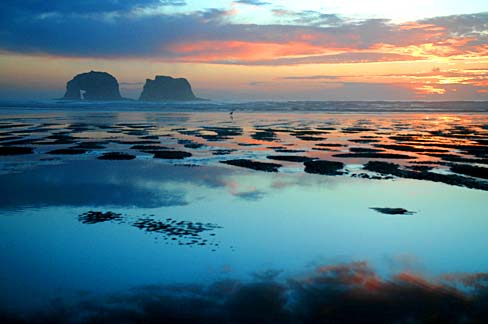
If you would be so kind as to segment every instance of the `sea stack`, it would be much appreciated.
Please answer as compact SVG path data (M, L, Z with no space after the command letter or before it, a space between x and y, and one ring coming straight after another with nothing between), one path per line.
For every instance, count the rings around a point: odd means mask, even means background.
M189 101L198 99L193 92L190 84L185 78L173 78L169 76L156 76L154 80L147 79L140 97L139 100L144 101Z
M76 75L73 79L67 82L66 87L66 93L62 99L67 100L94 100L98 101L115 100L119 100L123 99L120 94L119 89L119 85L117 79L108 73L104 72L91 71L89 72Z

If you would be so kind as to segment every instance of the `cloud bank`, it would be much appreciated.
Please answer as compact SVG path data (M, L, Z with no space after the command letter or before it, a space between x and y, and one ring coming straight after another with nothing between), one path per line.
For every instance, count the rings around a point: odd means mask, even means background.
M287 65L294 64L405 61L443 57L488 56L488 13L442 17L407 23L397 24L385 19L348 20L333 14L325 14L313 11L294 12L276 9L272 10L275 20L265 25L235 23L232 18L237 14L231 10L215 9L168 14L158 10L148 13L142 9L184 5L185 1L168 1L146 0L121 2L117 1L92 1L76 2L66 1L42 2L33 0L23 2L5 1L0 4L1 19L0 26L0 47L3 51L77 57L101 57L118 58L145 57L166 61L253 65ZM238 1L261 6L267 3L260 1Z

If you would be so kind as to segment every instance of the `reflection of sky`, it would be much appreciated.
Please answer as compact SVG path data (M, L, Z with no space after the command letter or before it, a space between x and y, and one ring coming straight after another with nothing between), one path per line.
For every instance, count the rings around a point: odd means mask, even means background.
M70 162L60 166L44 166L21 173L3 175L0 184L3 210L0 219L0 258L3 264L0 274L0 288L12 301L30 299L37 302L48 296L67 294L72 290L111 291L139 285L163 282L208 281L225 276L244 277L259 269L282 269L289 273L299 273L314 265L361 260L367 260L382 274L405 267L430 273L487 271L488 263L483 257L487 243L485 214L480 207L486 199L486 192L414 180L379 181L300 174L270 174L227 167L174 167L149 161L108 162L98 161ZM224 228L215 231L220 247L213 253L210 248L167 245L126 224L110 224L82 225L76 216L91 209L121 212L131 219L150 213L162 218L216 223ZM368 207L401 207L418 212L410 216L386 216L373 211Z
M353 103L340 104L304 103L301 112L290 112L299 103L283 105L276 103L267 106L282 107L280 111L260 112L264 104L243 104L243 112L239 107L231 120L228 112L236 106L215 104L209 111L197 112L195 107L184 106L178 113L178 105L168 106L162 113L157 106L146 107L135 113L133 103L107 108L112 104L102 102L95 113L87 103L73 110L63 105L48 108L41 114L34 114L29 110L41 109L36 105L24 111L20 110L13 115L4 114L4 122L30 124L14 130L24 132L20 138L44 138L55 132L68 132L78 141L103 141L106 150L95 150L83 155L57 156L62 159L92 159L104 152L114 150L151 158L150 154L130 149L131 144L124 145L112 142L120 140L130 142L145 140L140 136L129 133L134 130L123 125L132 123L147 126L146 132L165 146L191 152L193 156L181 162L191 164L216 165L221 159L242 158L265 160L267 155L276 155L276 147L307 151L299 154L315 158L338 160L347 164L364 164L370 158L343 158L334 155L349 152L350 147L379 149L375 145L385 145L400 144L393 136L416 135L411 143L402 142L426 152L399 151L382 147L385 153L399 153L413 157L418 161L441 161L441 157L428 154L431 149L471 158L475 156L456 148L455 145L474 145L473 140L486 138L488 130L480 128L488 122L486 114L474 114L447 112L405 112L412 108L399 103L391 104L379 103L362 106L361 102L354 104L359 106L345 114L339 112ZM0 171L29 167L30 162L39 163L40 159L51 160L54 156L43 154L54 149L67 147L62 145L34 145L35 155L2 157L0 161ZM216 135L207 127L238 128L243 133L220 141L208 141L202 135ZM276 130L276 137L273 141L253 139L254 134L268 128ZM293 131L320 131L314 136L320 140L310 141L299 139ZM381 106L397 106L399 113L379 113L376 109ZM279 162L284 165L283 171L302 170L302 166L295 163ZM203 144L202 148L190 149L181 145L180 140ZM225 156L211 154L216 149L231 149L236 150ZM448 103L443 109L473 109ZM363 132L343 132L354 127L367 127ZM438 104L423 104L417 104L423 109L434 109ZM69 127L81 123L85 130L74 130ZM372 143L357 143L366 137L374 138ZM346 145L342 147L320 147L332 143ZM358 112L371 107L377 114ZM473 136L469 138L459 130L472 132ZM395 163L406 164L411 160L396 160ZM9 135L10 129L4 129L1 135ZM318 110L305 113L309 109L325 109L322 113ZM53 160L42 162L51 165ZM46 127L45 122L55 123ZM330 108L334 113L325 112ZM45 132L36 132L40 128ZM482 103L477 103L479 109ZM123 111L115 112L119 108Z
M77 161L52 167L43 167L20 173L13 173L0 175L0 194L3 198L0 202L0 209L52 206L105 206L151 208L167 206L177 206L187 204L185 197L185 191L175 187L175 183L190 183L195 186L202 184L211 187L223 185L218 179L225 173L231 172L215 168L207 168L204 173L195 168L177 167L172 168L167 165L152 164L145 161L132 161L128 163L101 162L96 161Z

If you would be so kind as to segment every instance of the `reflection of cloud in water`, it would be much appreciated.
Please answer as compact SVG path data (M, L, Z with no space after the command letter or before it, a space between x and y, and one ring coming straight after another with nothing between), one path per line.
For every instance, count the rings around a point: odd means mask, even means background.
M215 182L228 189L229 194L238 198L250 201L256 201L262 199L270 193L291 188L298 188L306 190L306 188L319 186L328 188L332 188L345 179L339 179L325 176L317 177L306 174L300 174L296 173L288 174L273 174L269 173L264 175L254 171L242 170L238 169L233 171L235 176L231 177L230 176L214 179Z
M334 188L337 184L349 180L346 178L339 178L327 176L317 176L306 174L293 174L293 176L286 177L282 176L276 176L270 184L270 188L275 190L284 189L291 187L299 187L304 188L318 186L330 188Z
M185 188L180 186L176 188L165 188L164 184L175 183L186 185L192 184L215 188L223 186L222 176L233 172L226 169L209 167L201 168L176 167L167 165L150 163L146 161L126 161L122 163L105 161L73 161L62 165L38 167L24 172L0 175L0 209L19 209L27 207L58 206L66 205L77 206L131 206L147 208L152 208L166 206L179 206L187 204Z
M391 272L407 271L412 272L424 272L427 270L424 263L416 256L411 254L402 253L394 256L385 256L385 260Z
M266 192L258 189L254 186L247 186L239 182L235 180L227 180L222 183L227 187L230 194L234 196L245 200L252 201L256 201L261 199L265 196Z
M262 199L265 195L266 194L262 191L254 190L252 191L243 192L235 193L234 195L245 200L252 201L254 201Z
M252 171L214 166L191 167L167 165L149 160L115 161L74 160L57 165L38 166L21 172L0 175L0 209L20 209L28 207L61 206L114 206L152 208L168 206L181 206L189 203L187 195L195 186L213 189L226 188L230 195L249 201L261 200L270 192L295 186L304 187L317 184L334 186L336 182L328 177L311 177L303 174L277 175L264 175Z
M22 320L14 314L3 315L3 319L21 323L36 319L35 323L50 323L54 318L60 322L96 323L288 323L485 323L488 319L488 273L446 275L433 280L411 273L401 272L387 279L379 277L365 261L319 267L315 272L299 278L287 278L281 281L279 272L273 271L256 276L251 281L227 280L215 282L209 285L192 284L143 286L124 293L107 297L81 296L81 302L71 305L57 301L50 308Z

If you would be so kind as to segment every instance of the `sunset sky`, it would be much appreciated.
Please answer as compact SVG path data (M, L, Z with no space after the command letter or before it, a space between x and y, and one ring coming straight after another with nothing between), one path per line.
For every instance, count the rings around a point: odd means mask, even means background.
M488 100L488 5L486 0L421 0L397 1L331 0L327 1L307 0L294 1L280 0L201 1L191 0L135 0L131 1L101 0L74 1L70 0L1 0L0 5L0 99L48 99L62 96L66 82L76 74L92 70L109 72L119 80L123 96L137 98L146 78L162 75L188 78L198 96L213 99L240 100Z

